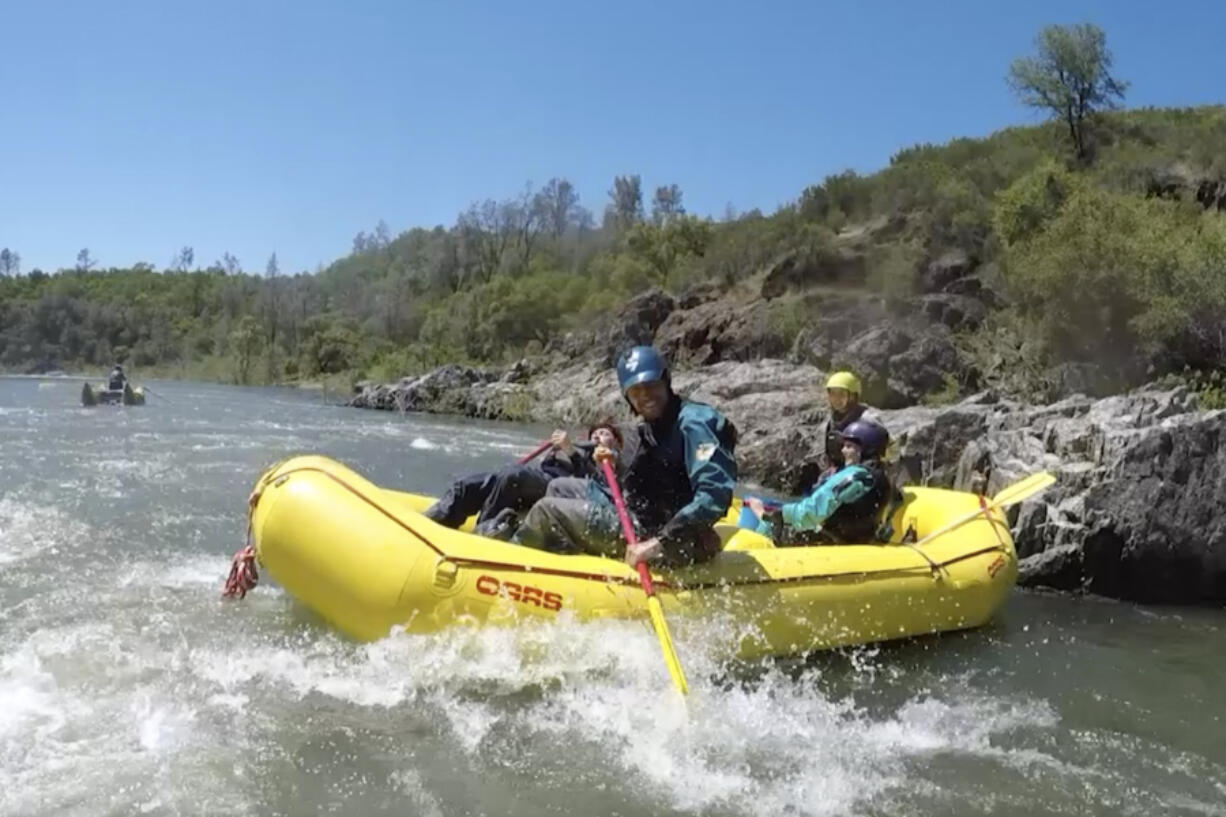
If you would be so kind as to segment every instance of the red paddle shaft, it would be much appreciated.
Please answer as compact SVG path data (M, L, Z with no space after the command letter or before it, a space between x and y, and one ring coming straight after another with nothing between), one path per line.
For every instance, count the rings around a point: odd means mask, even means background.
M626 540L629 546L637 542L632 522L629 517L612 465L605 459L600 464L611 492ZM649 596L654 596L654 587L646 563L640 560L635 566L645 593Z
M539 445L539 446L529 453L521 457L518 461L519 464L526 464L547 450L553 445L551 441L547 440Z

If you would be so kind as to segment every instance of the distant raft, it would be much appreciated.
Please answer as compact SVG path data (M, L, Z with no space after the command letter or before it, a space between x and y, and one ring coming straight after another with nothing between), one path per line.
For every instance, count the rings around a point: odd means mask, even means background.
M383 489L329 458L306 455L273 466L257 480L250 523L256 559L289 594L343 633L362 641L380 639L400 627L412 633L432 633L455 625L490 626L568 614L581 621L605 618L644 618L645 597L635 572L622 561L588 555L562 555L529 549L438 525L422 514L431 498ZM992 619L1016 582L1017 558L1004 514L974 494L923 487L906 487L892 517L893 543L778 548L766 537L734 525L736 507L717 528L725 549L710 563L654 573L657 593L670 620L704 630L703 621L730 620L736 633L718 648L732 658L793 654L980 626Z
M132 387L130 383L125 383L123 390L115 390L107 388L106 384L93 385L86 383L82 386L81 401L83 406L111 405L142 406L146 403L143 387Z

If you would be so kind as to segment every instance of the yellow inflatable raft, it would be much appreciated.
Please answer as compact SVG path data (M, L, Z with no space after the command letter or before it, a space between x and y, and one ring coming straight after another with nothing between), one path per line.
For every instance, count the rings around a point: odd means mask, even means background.
M411 633L431 633L456 624L510 624L528 617L646 618L645 597L635 572L622 562L594 556L545 553L443 527L420 514L431 498L382 489L344 466L325 457L306 456L279 463L259 478L252 516L252 534L258 560L291 595L347 635L362 641L380 639L399 626ZM905 500L892 519L898 543L885 544L776 548L768 539L730 524L717 525L726 549L710 563L654 575L658 595L669 620L715 617L738 622L738 643L728 645L728 654L743 658L789 654L981 626L991 618L1013 586L1017 572L1014 545L1000 509L983 507L978 495L919 487L903 489ZM909 531L919 540L960 520L966 520L917 547L900 543Z

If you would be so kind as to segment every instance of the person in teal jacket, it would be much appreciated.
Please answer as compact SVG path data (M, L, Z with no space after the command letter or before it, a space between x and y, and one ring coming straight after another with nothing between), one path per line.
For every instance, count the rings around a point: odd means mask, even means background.
M875 540L878 514L890 497L890 484L880 460L888 445L888 434L884 428L872 422L856 421L842 430L842 454L846 465L826 478L804 499L768 509L760 499L747 499L745 504L758 516L757 532L770 537L779 545L830 543L869 543Z
M584 552L623 557L631 566L642 560L671 567L710 560L721 550L721 542L713 527L730 507L737 475L734 453L737 437L735 426L711 406L682 398L672 390L668 365L653 347L641 346L629 350L617 360L618 382L629 405L641 420L633 447L629 441L621 488L640 543L627 546L611 498L596 485L581 498L545 497L529 511L513 542L556 552ZM609 457L611 452L596 449L595 458Z

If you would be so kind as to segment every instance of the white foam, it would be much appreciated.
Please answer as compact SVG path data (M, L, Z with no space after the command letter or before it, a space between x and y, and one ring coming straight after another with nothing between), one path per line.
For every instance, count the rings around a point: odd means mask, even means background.
M438 450L441 446L437 443L431 441L423 437L414 437L410 444L410 448L418 450Z
M477 758L487 754L493 734L505 729L555 745L585 745L594 753L607 755L674 808L685 811L730 810L735 813L842 814L905 782L905 759L941 751L981 753L994 738L1022 726L1042 728L1055 724L1054 715L1040 702L976 699L951 703L923 696L906 703L891 717L877 721L846 700L830 700L814 688L819 677L809 673L798 682L773 671L753 686L725 689L709 680L720 668L696 643L679 643L693 692L687 703L671 692L653 634L637 623L620 621L578 625L570 623L475 630L456 629L434 636L399 635L362 647L323 637L304 651L289 648L192 652L193 673L214 682L232 696L254 683L275 685L301 698L317 693L361 707L389 708L408 703L433 707L442 713L461 750ZM509 710L497 702L499 692L533 687L549 691L534 704Z
M87 541L89 527L51 505L42 502L7 496L0 499L0 565L22 561L49 554L53 555L59 547Z

